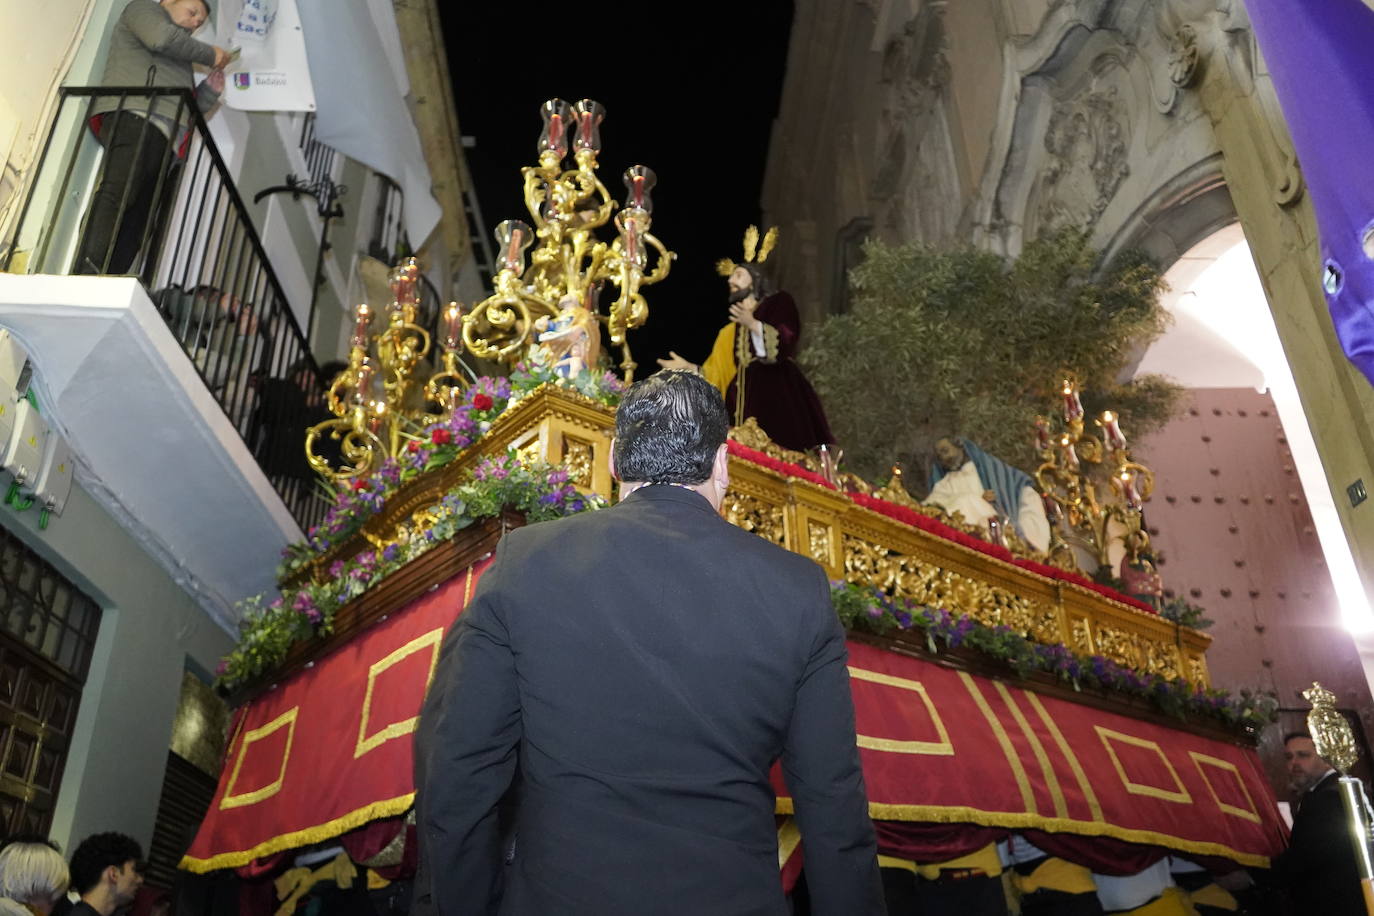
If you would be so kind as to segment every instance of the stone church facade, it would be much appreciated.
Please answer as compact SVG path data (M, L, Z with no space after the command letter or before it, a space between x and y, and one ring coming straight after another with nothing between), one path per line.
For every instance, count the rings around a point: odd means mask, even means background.
M862 240L966 242L1014 256L1027 241L1061 224L1088 226L1094 244L1109 254L1127 247L1143 248L1166 270L1195 244L1238 222L1251 249L1367 594L1374 582L1374 509L1344 499L1347 484L1372 477L1374 391L1341 354L1321 290L1315 220L1276 97L1241 0L796 0L783 98L773 132L762 203L767 224L780 226L789 242L778 247L778 280L795 295L807 323L847 308L845 273L860 260ZM1362 693L1374 651L1358 636L1353 646L1340 629L1342 666ZM1307 671L1274 675L1284 706ZM1295 607L1286 613L1296 628L1306 610Z

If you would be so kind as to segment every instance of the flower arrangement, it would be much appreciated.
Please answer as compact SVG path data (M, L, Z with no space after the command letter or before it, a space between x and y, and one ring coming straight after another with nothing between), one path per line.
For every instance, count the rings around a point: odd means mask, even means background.
M285 579L316 556L347 540L360 529L364 522L383 507L388 497L402 484L423 473L446 466L482 437L499 417L522 398L547 383L567 388L606 406L616 407L627 386L611 372L586 370L570 379L557 374L552 367L535 361L517 363L509 378L481 376L466 390L450 417L410 434L401 459L388 461L375 473L355 480L334 492L330 508L320 523L309 530L305 541L286 546L277 570L278 582Z
M1269 695L1242 690L1237 698L1223 690L1202 687L1182 678L1167 679L1157 674L1142 674L1099 655L1078 655L1063 644L1048 645L1037 643L1004 626L989 627L966 616L953 617L949 612L890 597L877 588L832 581L832 601L844 627L881 634L899 631L922 630L931 654L938 654L941 645L950 648L966 646L1008 664L1019 677L1036 672L1050 673L1080 689L1085 686L1147 699L1167 714L1181 718L1191 715L1205 716L1254 729L1277 720L1277 701Z
M528 522L544 521L604 506L601 498L584 494L571 484L563 467L524 463L515 452L484 460L471 470L466 481L448 492L434 509L434 524L409 538L378 551L363 551L347 561L337 560L329 568L328 582L309 582L284 592L264 606L262 595L243 602L239 644L218 664L216 684L230 689L280 665L294 641L331 633L339 609L408 563L449 539L478 520L498 515L507 505L524 513ZM495 405L473 411L493 410Z

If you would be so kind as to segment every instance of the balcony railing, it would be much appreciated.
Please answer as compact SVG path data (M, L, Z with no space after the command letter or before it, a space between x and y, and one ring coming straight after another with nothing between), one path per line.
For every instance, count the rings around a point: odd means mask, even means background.
M312 526L326 510L300 448L304 428L324 416L322 379L298 320L283 292L244 203L189 91L154 87L65 87L13 240L4 256L4 271L47 275L112 274L138 276L206 385L302 528ZM119 180L120 172L136 173L130 180Z

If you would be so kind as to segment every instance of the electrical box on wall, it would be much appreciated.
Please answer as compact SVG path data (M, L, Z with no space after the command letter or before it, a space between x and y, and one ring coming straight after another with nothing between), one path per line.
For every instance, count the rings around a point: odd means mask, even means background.
M27 360L27 355L14 339L12 334L7 329L0 329L0 387L8 391L13 397Z
M73 478L73 459L71 449L63 438L54 432L49 431L43 459L33 487L33 496L42 508L58 515L62 513L69 495Z
M2 459L3 469L10 472L21 486L32 486L42 465L48 432L47 424L28 400L18 402L13 427Z

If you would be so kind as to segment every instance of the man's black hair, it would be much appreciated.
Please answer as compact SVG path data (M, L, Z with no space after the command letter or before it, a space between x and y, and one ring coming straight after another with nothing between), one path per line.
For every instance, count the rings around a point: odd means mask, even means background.
M678 370L663 370L633 385L625 394L616 413L615 466L620 479L627 482L699 484L710 478L715 454L726 438L729 422L723 399L717 389L696 373Z
M761 303L766 298L773 293L772 287L761 266L753 262L744 262L736 265L743 268L750 274L752 281L752 289L755 299Z
M1290 740L1297 739L1305 739L1311 741L1312 739L1310 733L1305 730L1300 730L1291 732L1284 735L1282 743L1285 747Z
M81 895L88 893L98 885L105 869L112 865L120 869L131 860L141 867L143 854L139 842L124 834L115 832L107 832L92 835L83 840L73 853L70 864L71 886Z

